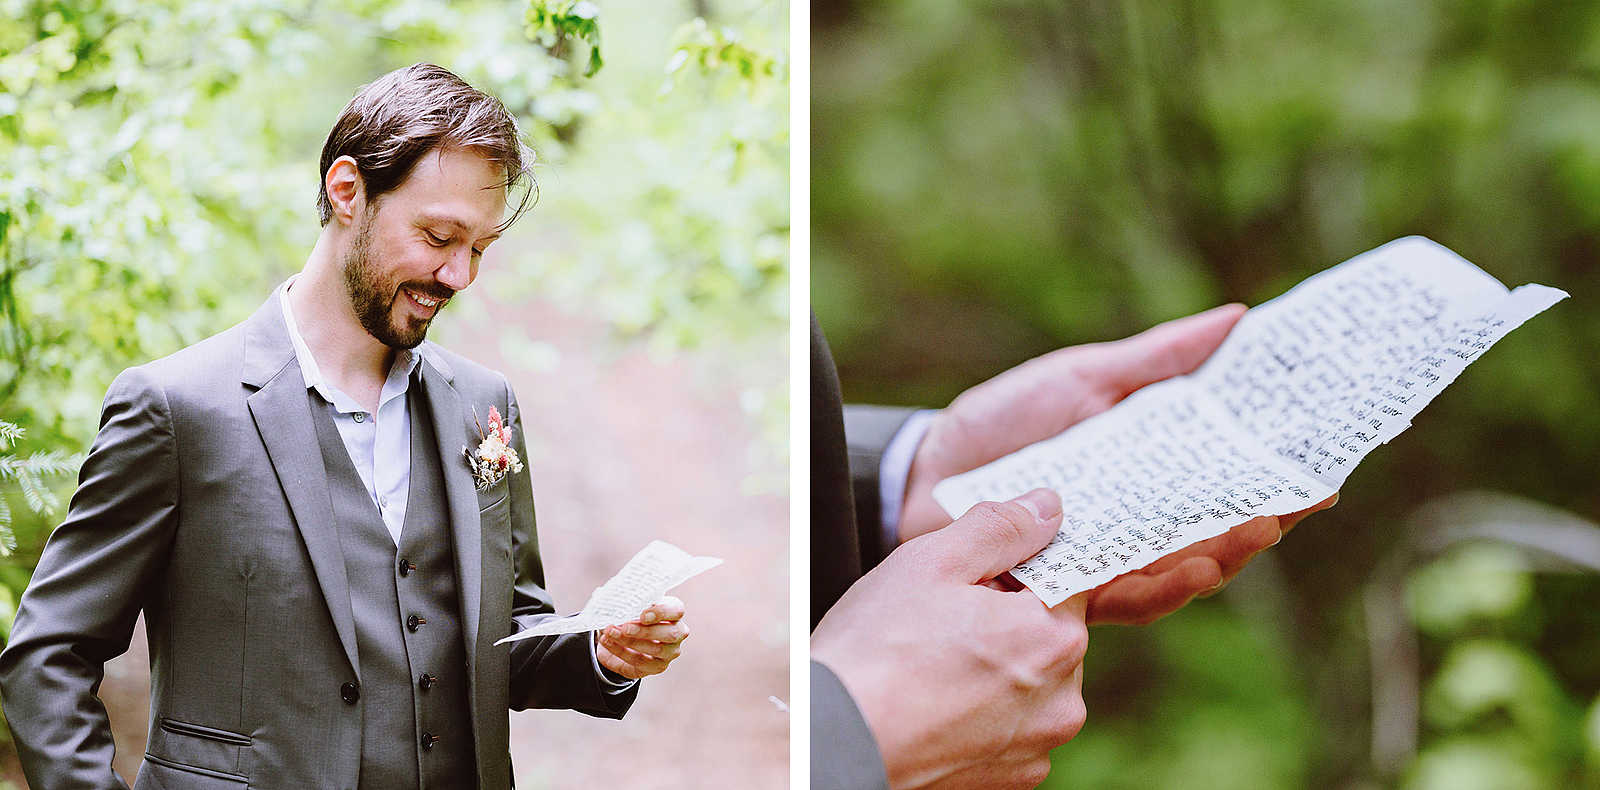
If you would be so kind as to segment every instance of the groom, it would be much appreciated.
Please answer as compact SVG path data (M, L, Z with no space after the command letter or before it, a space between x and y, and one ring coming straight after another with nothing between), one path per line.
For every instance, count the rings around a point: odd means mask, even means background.
M437 66L419 65L394 72L363 88L339 116L322 152L321 234L304 268L244 323L167 358L125 371L113 384L69 514L45 548L0 661L0 690L28 781L34 789L123 787L111 764L115 745L98 691L104 662L125 651L138 613L146 616L151 656L151 729L139 788L484 788L509 788L508 708L571 708L596 716L621 717L638 693L636 679L665 670L687 634L681 601L666 598L623 627L493 646L496 640L553 615L539 557L518 405L503 376L423 340L432 317L476 276L483 249L503 231L507 192L532 163L504 106ZM510 443L486 440L491 412L503 416Z

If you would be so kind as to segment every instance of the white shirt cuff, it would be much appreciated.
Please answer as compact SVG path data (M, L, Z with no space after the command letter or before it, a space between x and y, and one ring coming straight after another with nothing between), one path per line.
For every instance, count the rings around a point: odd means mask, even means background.
M605 668L599 663L597 655L597 636L596 632L590 632L589 644L591 653L591 658L595 673L600 683L601 690L609 694L617 694L631 688L639 682L635 679L626 678Z
M917 449L929 428L932 418L938 414L938 410L919 410L908 417L890 440L880 459L879 478L880 513L885 546L894 547L900 544L898 529L909 474Z

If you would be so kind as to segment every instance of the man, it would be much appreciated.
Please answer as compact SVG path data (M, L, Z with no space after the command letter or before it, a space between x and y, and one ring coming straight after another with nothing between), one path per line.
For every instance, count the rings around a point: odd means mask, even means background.
M530 165L513 119L499 103L437 66L418 65L391 73L362 89L339 116L322 153L321 234L304 268L244 323L167 358L127 370L113 383L67 519L47 543L0 662L0 688L27 779L34 789L124 787L111 767L113 740L97 691L105 661L125 651L138 613L145 613L151 653L152 727L138 788L508 788L508 708L555 707L620 718L637 694L636 679L663 671L687 634L681 601L667 598L624 627L494 646L492 642L554 614L543 583L518 405L504 377L423 340L432 318L476 276L480 255L502 230L508 190Z
M812 787L816 790L867 790L871 788L1032 788L1049 772L1048 751L1073 737L1086 719L1080 680L1089 624L1145 624L1176 610L1198 595L1218 588L1307 514L1332 505L1336 497L1296 515L1255 519L1051 608L1001 573L1044 548L1062 522L1061 504L1054 492L1041 488L1007 503L980 503L954 522L931 498L936 481L983 465L1099 413L1147 384L1192 371L1219 345L1245 309L1234 304L1165 324L1126 340L1057 350L968 390L940 413L842 407L833 362L814 318L812 325Z

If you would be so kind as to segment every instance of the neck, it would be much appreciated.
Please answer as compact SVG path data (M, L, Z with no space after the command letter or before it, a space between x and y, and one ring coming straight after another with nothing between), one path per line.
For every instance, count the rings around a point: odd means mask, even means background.
M377 397L393 363L395 352L368 333L357 318L349 297L331 233L325 227L300 275L294 281L288 295L299 333L323 374L335 387L355 398L364 405L376 406Z

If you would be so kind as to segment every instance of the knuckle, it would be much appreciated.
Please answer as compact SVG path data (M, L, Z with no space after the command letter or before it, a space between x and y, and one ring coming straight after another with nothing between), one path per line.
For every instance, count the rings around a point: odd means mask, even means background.
M997 527L1009 527L1016 529L1024 525L1030 524L1037 520L1028 510L1019 503L1010 501L1004 502L986 501L972 507L984 521L992 524Z

